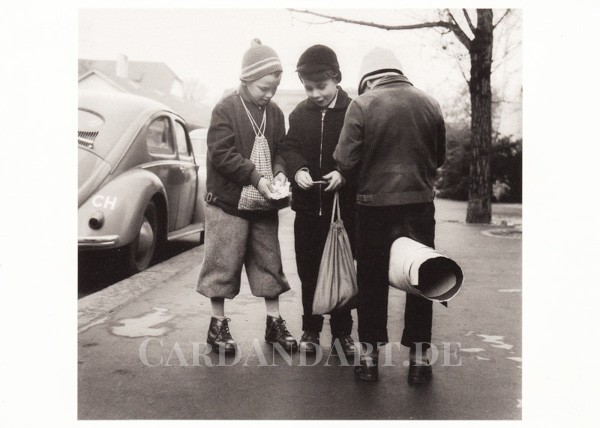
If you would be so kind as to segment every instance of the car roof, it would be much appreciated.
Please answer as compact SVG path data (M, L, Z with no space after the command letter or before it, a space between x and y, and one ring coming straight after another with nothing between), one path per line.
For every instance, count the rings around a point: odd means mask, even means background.
M79 108L81 108L93 111L105 117L116 116L129 116L133 119L145 111L167 111L178 116L166 105L152 99L128 93L89 91L83 90L79 92Z
M128 148L130 144L146 121L157 113L161 114L168 113L180 117L164 104L144 97L126 93L116 93L89 91L79 91L79 110L89 111L102 117L102 124L100 128L78 128L79 133L95 133L92 152L114 166L118 164L123 154Z

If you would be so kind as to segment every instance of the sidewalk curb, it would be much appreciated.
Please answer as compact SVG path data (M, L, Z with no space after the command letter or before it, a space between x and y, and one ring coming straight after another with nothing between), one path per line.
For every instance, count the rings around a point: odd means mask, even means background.
M106 288L78 300L78 332L80 333L101 322L106 316L117 308L127 303L148 291L162 286L170 279L192 269L200 263L203 246L201 245L171 258L144 271L125 279Z

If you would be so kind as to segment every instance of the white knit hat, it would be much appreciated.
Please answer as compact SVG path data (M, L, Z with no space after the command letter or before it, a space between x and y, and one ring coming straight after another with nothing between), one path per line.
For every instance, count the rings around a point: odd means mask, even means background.
M363 59L359 73L360 79L358 87L359 94L362 94L365 83L372 77L376 77L376 75L381 75L388 72L397 72L402 73L402 67L398 59L392 51L381 47L377 47L367 53Z

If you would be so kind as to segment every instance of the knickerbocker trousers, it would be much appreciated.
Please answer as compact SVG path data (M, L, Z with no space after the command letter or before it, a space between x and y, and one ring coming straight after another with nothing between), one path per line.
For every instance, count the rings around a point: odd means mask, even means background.
M217 297L233 299L240 291L242 266L245 266L252 294L259 297L274 298L291 289L283 272L278 234L278 212L273 211L262 214L251 220L228 214L215 205L207 203L205 213L205 240L204 259L201 265L197 288L198 293L210 298Z

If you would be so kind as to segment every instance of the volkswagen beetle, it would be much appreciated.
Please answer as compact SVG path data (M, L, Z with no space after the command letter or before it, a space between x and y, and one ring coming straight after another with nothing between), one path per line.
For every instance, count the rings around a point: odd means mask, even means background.
M78 247L80 251L107 250L118 250L119 258L129 272L134 273L146 269L156 257L158 250L165 242L200 232L202 242L204 227L203 199L206 173L199 168L184 119L166 106L150 99L130 94L79 91L78 123Z

